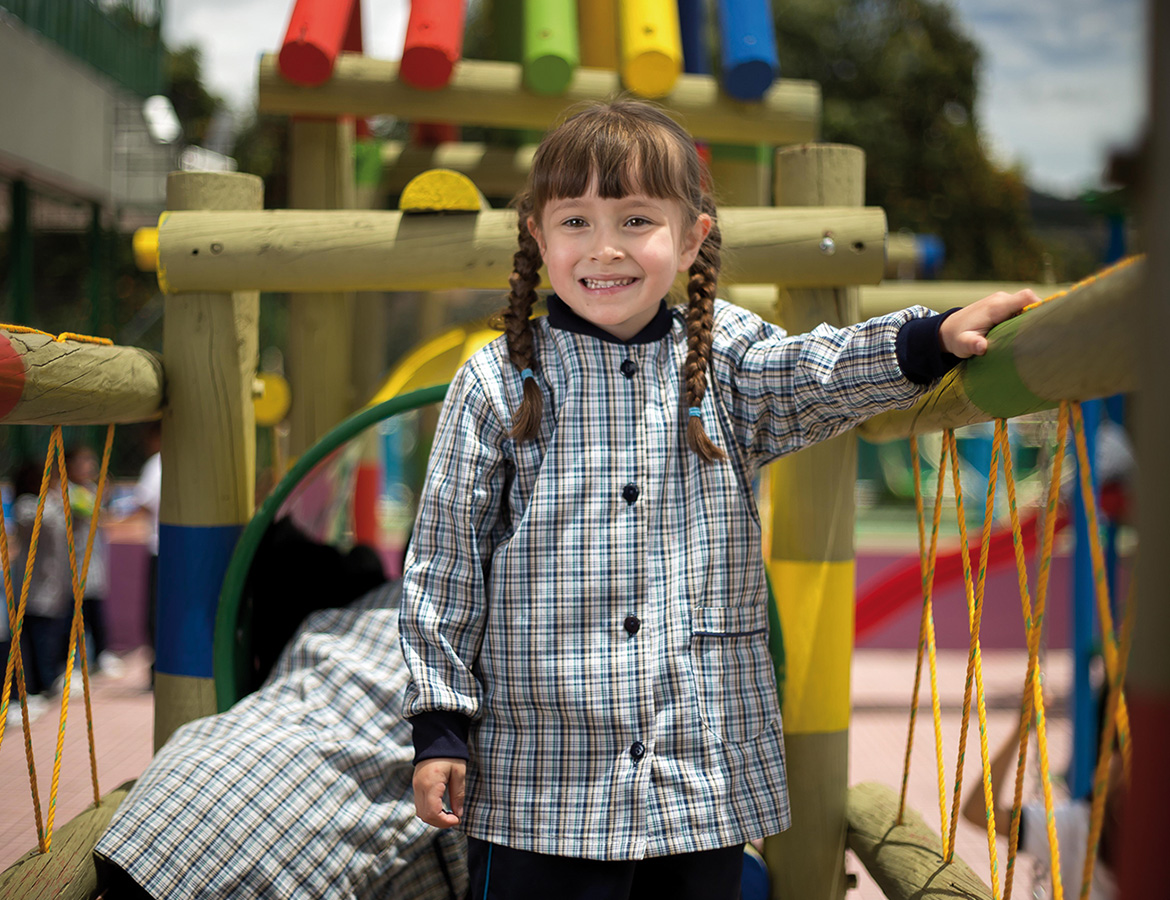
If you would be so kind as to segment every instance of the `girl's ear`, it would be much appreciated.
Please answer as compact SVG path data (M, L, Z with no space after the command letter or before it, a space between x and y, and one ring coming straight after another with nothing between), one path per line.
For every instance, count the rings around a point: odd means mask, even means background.
M712 225L712 220L709 214L701 213L684 237L683 245L680 251L679 263L677 271L682 272L688 271L698 254L700 248L710 232Z
M532 215L526 218L526 226L529 232L533 237L536 242L542 258L545 256L545 245L542 233L536 220Z

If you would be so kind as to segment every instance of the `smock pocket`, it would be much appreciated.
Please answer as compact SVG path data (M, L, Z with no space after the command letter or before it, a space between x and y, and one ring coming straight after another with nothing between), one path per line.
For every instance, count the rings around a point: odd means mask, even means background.
M726 743L740 743L754 739L780 717L773 668L769 652L767 610L763 604L747 607L702 607L692 610L692 631L690 649L701 718L705 726Z

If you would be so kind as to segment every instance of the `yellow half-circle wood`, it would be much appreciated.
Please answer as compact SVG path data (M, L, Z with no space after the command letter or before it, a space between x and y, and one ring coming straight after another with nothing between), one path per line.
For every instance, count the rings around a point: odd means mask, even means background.
M132 240L132 251L136 266L140 271L153 272L158 269L158 227L142 227L135 231Z
M416 176L403 188L398 207L404 212L478 212L489 208L489 204L470 178L463 173L448 169L432 169Z
M369 402L371 406L407 392L450 381L457 369L472 355L501 334L497 330L486 328L477 323L451 329L422 344L410 353L394 368Z

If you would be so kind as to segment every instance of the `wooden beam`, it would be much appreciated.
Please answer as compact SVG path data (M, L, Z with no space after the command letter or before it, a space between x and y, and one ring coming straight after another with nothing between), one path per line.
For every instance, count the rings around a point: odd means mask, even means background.
M863 320L897 311L915 305L920 305L942 312L954 307L965 306L997 291L1015 292L1026 288L1034 291L1042 298L1069 290L1070 285L1010 282L885 281L877 285L864 285L860 287L860 318ZM766 318L774 316L780 288L773 284L734 284L721 291L721 295L731 302L749 309Z
M848 845L889 900L993 900L991 891L966 863L956 857L950 864L944 862L939 837L914 810L906 809L902 824L896 824L899 801L898 795L885 785L866 783L850 787L847 797Z
M250 290L299 292L369 290L427 291L455 288L499 289L507 283L516 246L516 216L513 211L495 210L474 214L418 216L395 211L279 210L218 212L178 211L165 214L159 230L159 280L166 292ZM782 209L763 207L726 209L720 215L725 254L722 278L727 281L782 281L791 286L876 283L882 276L885 213L879 208ZM823 249L821 242L828 231L835 237L831 253Z
M583 101L602 101L622 91L617 73L599 69L577 68L567 90L559 96L543 96L524 89L522 66L517 63L465 59L457 63L449 85L441 92L418 90L398 79L398 63L344 53L339 56L331 79L317 87L302 87L287 82L279 75L275 55L264 55L259 66L258 108L261 113L327 116L391 115L414 121L431 121L440 107L445 120L478 126L547 130L566 110ZM818 136L821 113L821 89L815 82L787 79L776 82L760 102L737 101L722 92L713 76L682 74L671 92L659 101L696 139L732 144L788 144L814 140Z
M937 388L908 410L889 412L872 418L859 426L862 435L872 441L883 441L1052 408L1065 398L1082 400L1135 390L1138 386L1135 335L1140 333L1145 262L1134 260L1071 288L1067 293L993 329L987 354L964 363L946 375Z
M97 875L92 856L93 848L110 823L114 813L133 785L132 781L124 784L104 796L100 806L92 806L55 830L50 852L43 854L35 847L0 874L0 900L89 900L97 891Z
M103 345L69 340L57 342L49 335L0 331L0 420L5 424L51 424L72 425L140 422L160 417L164 398L164 378L162 364L157 356L139 348Z

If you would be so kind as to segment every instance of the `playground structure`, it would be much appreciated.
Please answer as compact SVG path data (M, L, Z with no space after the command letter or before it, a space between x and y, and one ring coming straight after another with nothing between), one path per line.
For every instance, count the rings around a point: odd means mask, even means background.
M143 351L4 333L0 409L4 423L92 424L162 418L164 467L156 747L181 723L216 710L212 665L212 623L223 577L240 533L253 512L255 453L253 411L259 290L292 290L289 365L293 388L291 452L297 457L353 408L348 358L354 334L350 291L498 287L505 281L514 245L514 220L505 213L468 210L457 216L352 211L351 126L343 117L376 113L519 128L543 128L578 99L602 99L620 84L616 73L573 68L562 92L535 93L530 82L545 70L534 63L451 62L450 79L440 92L424 93L406 84L407 54L400 67L340 52L354 43L352 16L322 44L333 74L311 87L291 85L278 74L285 54L260 63L261 111L339 118L339 122L293 121L292 199L301 210L262 211L259 180L246 175L177 173L168 182L168 212L158 231L158 273L167 296L162 361ZM833 897L843 895L852 595L853 476L856 470L856 436L849 435L789 458L772 468L771 575L788 644L788 685L784 709L793 810L803 827L770 840L767 851L778 896ZM775 316L792 332L861 318L857 285L877 283L884 269L885 215L862 206L863 162L855 148L804 144L776 149L774 196L760 197L760 168L733 152L712 155L713 176L730 202L721 212L730 281L782 286ZM988 357L960 368L913 411L877 417L865 431L887 439L1054 407L1062 400L1134 390L1140 381L1131 344L1142 316L1143 284L1163 283L1164 262L1116 271L996 330ZM700 139L782 145L815 139L820 99L815 85L780 82L751 107L720 95L711 76L670 73L682 63L652 48L644 65L628 59L618 66L629 88L640 81ZM1132 716L1158 734L1168 728L1162 665L1146 662L1148 692L1131 705ZM1165 783L1139 745L1135 777Z

